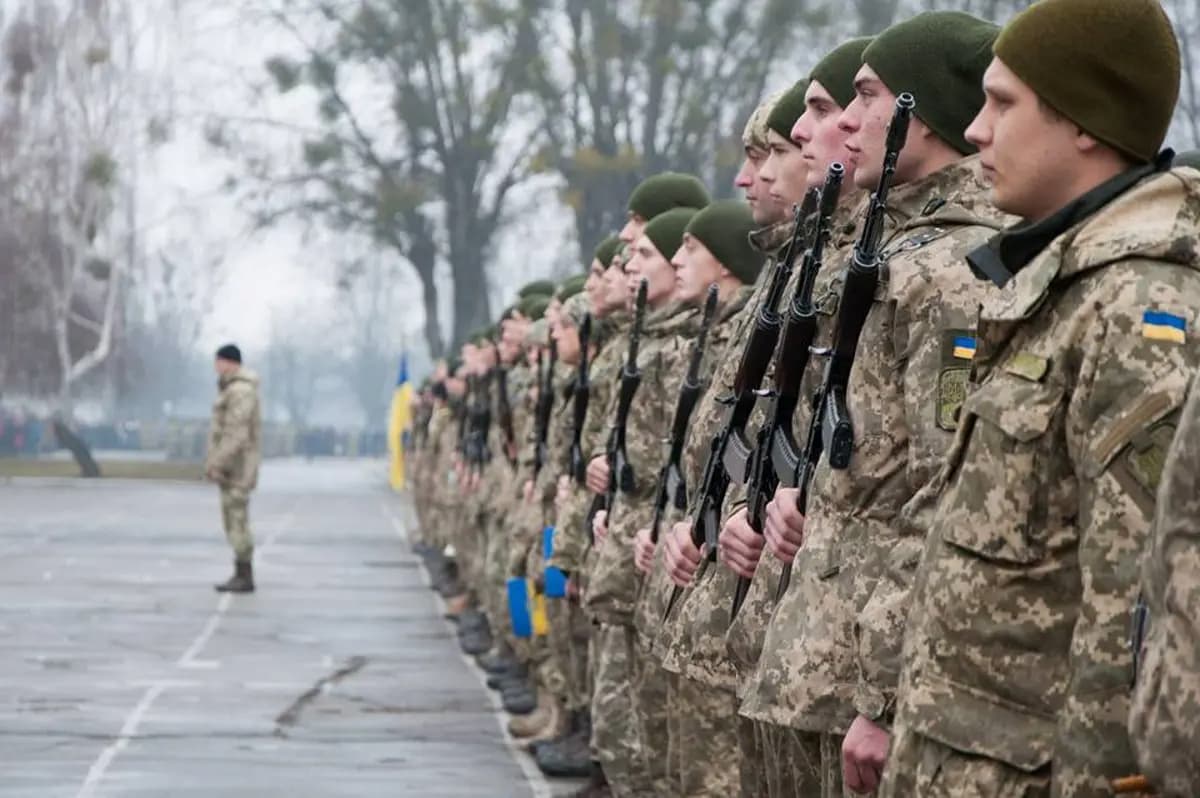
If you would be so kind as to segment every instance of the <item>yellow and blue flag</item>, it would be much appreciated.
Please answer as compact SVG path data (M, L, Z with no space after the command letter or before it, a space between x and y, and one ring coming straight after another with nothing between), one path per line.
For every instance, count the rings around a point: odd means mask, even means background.
M407 359L406 354L401 357L398 377L392 399L387 435L390 458L390 485L397 492L405 487L405 472L404 449L411 422L411 409L412 389L409 383Z
M953 356L959 359L974 360L977 347L976 339L971 336L967 336L960 335L954 337L953 346Z
M1186 321L1183 317L1166 312L1146 310L1143 315L1143 322L1142 333L1144 338L1181 344L1185 343L1186 337Z

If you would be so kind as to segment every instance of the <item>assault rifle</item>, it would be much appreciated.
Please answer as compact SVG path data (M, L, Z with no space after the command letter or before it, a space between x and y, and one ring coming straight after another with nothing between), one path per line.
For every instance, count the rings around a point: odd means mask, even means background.
M668 446L668 455L659 473L650 536L652 542L657 543L663 517L668 504L681 511L687 510L687 492L681 464L686 435L691 416L702 392L700 371L710 329L713 323L719 294L715 284L709 288L706 298L700 330L691 350L688 368L680 388L674 413Z
M557 358L557 346L555 340L551 337L548 347L549 353L546 362L545 374L540 384L535 409L535 432L536 438L533 477L535 481L541 469L546 463L549 457L547 443L548 433L554 401L553 382L553 375ZM542 359L539 352L539 377L543 377L540 372Z
M591 327L592 322L590 312L584 316L579 329L580 361L573 390L573 431L569 454L570 473L577 484L584 485L586 477L586 465L582 449L582 433L586 419L590 396L589 367L589 351Z
M471 378L473 385L473 400L469 406L468 413L467 461L477 474L482 472L483 468L491 460L491 453L488 447L488 438L491 417L490 398L490 372Z
M813 294L817 277L823 267L824 250L829 238L831 219L838 202L845 170L841 163L830 165L822 190L818 215L811 236L811 244L805 256L776 354L772 404L757 437L757 442L749 470L747 506L748 524L760 536L764 528L766 506L778 486L775 463L780 457L796 462L799 458L792 431L792 421L800 396L801 383L809 362L817 330L816 310L813 304ZM738 577L730 617L731 623L743 604L751 583L750 578Z
M516 452L516 440L512 407L510 400L507 381L508 369L501 365L495 369L498 396L497 406L498 418L504 439L503 447L505 455L511 466L515 467L517 463Z
M796 503L801 512L806 512L810 482L823 454L827 452L831 469L847 469L853 450L853 428L846 404L847 387L860 333L873 303L881 266L880 250L887 200L899 158L905 144L915 104L912 94L902 93L897 99L887 136L882 170L877 188L872 196L863 227L846 270L833 342L821 387L816 395L803 454L792 471L779 476L781 484L801 489ZM790 581L791 565L785 564L776 593L776 601L784 595Z
M641 381L641 373L637 363L640 338L645 320L648 282L643 278L640 282L636 298L634 320L631 328L627 359L621 374L616 418L606 443L605 456L609 472L607 491L595 497L589 510L586 522L589 541L594 543L592 522L596 514L602 510L611 513L618 490L625 493L632 492L636 487L636 478L626 452L626 427L633 400Z
M692 521L692 542L698 548L707 542L709 562L716 558L721 511L731 480L744 481L750 452L745 430L756 400L756 393L763 381L780 333L781 321L777 309L802 245L803 221L815 208L815 192L810 192L795 213L793 233L784 256L775 263L766 294L757 312L754 327L746 341L734 382L732 395L717 400L728 405L726 420L711 441ZM670 615L683 590L674 586L664 618Z

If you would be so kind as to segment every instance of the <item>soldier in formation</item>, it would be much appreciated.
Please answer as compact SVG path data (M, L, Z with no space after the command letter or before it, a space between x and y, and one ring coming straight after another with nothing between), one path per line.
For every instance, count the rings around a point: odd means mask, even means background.
M629 196L625 226L597 245L587 272L562 282L526 285L494 326L471 337L418 394L414 485L420 550L467 652L475 655L545 773L587 779L580 796L1020 796L1200 795L1200 453L1194 327L1200 310L1200 174L1163 147L1180 88L1180 44L1158 0L1041 0L1000 27L960 12L928 12L820 55L811 73L763 103L745 124L739 200L712 201L698 178L670 172L648 177Z

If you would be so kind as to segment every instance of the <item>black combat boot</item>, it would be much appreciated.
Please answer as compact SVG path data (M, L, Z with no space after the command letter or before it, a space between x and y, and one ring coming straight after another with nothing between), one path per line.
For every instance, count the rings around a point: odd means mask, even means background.
M242 593L249 593L254 592L255 588L253 577L252 565L250 561L235 561L235 571L233 576L225 582L214 586L215 590L219 592Z

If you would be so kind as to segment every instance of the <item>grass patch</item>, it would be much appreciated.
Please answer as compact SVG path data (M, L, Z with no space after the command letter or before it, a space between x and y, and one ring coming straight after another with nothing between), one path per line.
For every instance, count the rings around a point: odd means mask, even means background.
M200 481L204 478L202 462L101 460L98 464L104 478L191 481ZM79 468L73 460L31 460L0 458L0 478L8 477L63 478L80 477Z

